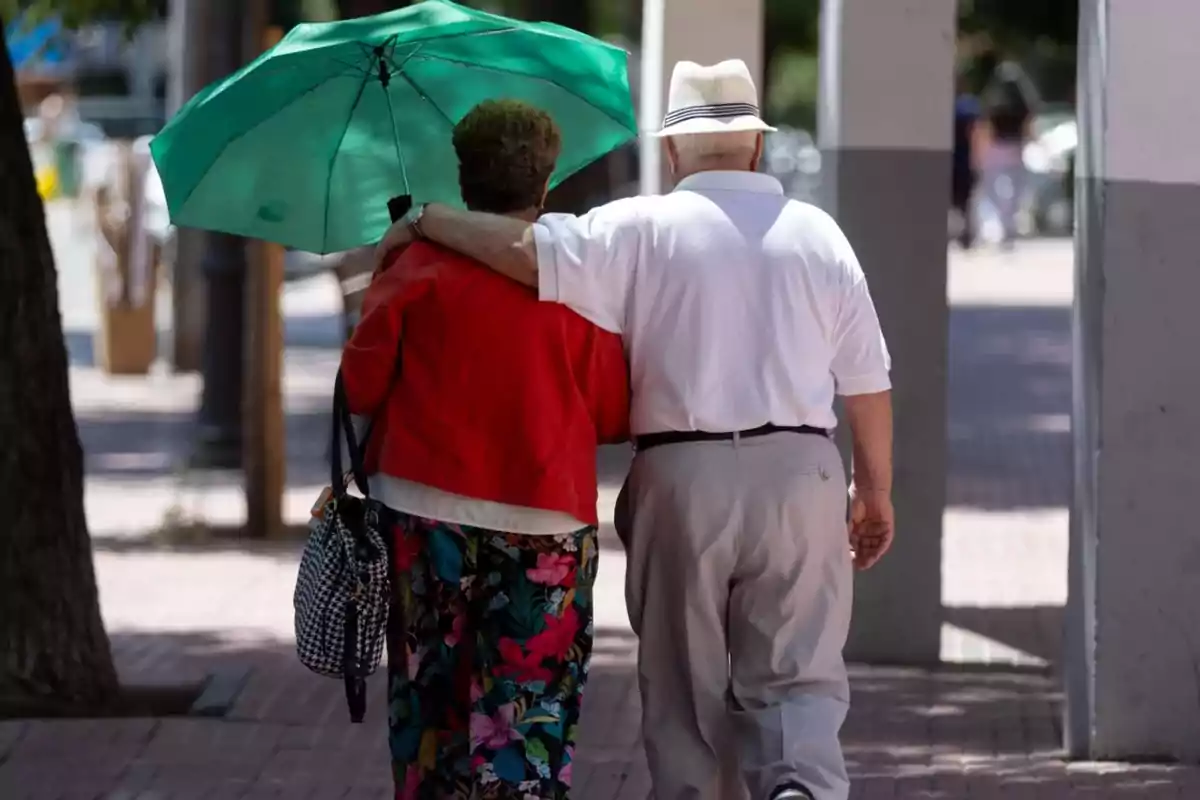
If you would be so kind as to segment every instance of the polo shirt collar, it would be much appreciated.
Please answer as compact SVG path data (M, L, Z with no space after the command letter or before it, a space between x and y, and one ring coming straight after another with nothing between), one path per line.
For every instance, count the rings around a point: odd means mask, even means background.
M784 194L782 185L778 179L765 173L744 171L708 171L693 174L685 178L676 185L675 191L699 191L712 190L739 191L773 195L780 195Z

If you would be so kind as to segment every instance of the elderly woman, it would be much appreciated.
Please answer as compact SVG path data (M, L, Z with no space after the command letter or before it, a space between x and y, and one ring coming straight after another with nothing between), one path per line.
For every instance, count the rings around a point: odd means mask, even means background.
M366 293L363 316L343 354L342 372L351 412L374 417L376 427L366 459L372 494L390 509L396 598L389 637L390 742L397 798L563 798L569 794L573 746L592 643L592 591L598 557L596 446L628 438L628 374L621 342L563 307L539 302L533 293L458 254L419 240L387 261ZM488 101L474 108L454 129L462 198L469 208L533 220L539 215L560 148L559 130L548 115L519 101Z

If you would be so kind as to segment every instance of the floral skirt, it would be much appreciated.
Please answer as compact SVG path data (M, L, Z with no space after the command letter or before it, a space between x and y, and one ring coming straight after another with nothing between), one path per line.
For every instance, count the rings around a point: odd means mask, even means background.
M571 782L571 760L592 646L592 591L598 563L598 541L595 527L560 536L527 536L455 525L398 513L393 525L394 604L389 627L389 711L390 745L397 800L441 800L448 798L491 800L548 800L567 797Z

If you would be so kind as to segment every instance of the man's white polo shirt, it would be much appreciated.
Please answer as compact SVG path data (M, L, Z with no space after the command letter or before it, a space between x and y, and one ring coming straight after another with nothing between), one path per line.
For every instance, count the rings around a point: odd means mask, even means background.
M786 198L776 178L753 172L704 172L685 179L668 195L620 199L581 216L545 215L535 227L541 299L563 303L602 328L622 335L630 362L633 399L631 422L634 435L674 430L724 432L750 429L765 424L835 428L834 396L880 392L890 388L888 352L862 270L847 239L830 216L814 206Z

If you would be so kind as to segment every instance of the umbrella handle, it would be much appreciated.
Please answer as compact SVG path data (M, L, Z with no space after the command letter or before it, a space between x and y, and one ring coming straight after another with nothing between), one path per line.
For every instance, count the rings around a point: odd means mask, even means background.
M397 222L403 218L411 208L413 204L412 196L408 194L395 196L387 201L388 208L392 222Z

